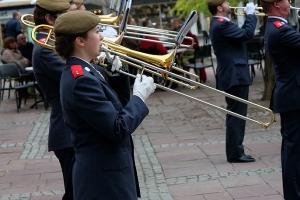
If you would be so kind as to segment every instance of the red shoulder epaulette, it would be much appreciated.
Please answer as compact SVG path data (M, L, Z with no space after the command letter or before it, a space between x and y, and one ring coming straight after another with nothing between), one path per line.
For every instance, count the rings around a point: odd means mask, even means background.
M272 23L278 28L278 29L284 26L284 23L280 21L276 21Z
M42 38L37 41L44 43L46 42L46 38Z
M71 69L73 76L75 79L79 77L79 76L83 76L84 74L83 69L82 71L82 66L80 65L73 65L72 64Z
M217 21L221 23L222 22L225 20L222 18L218 18Z

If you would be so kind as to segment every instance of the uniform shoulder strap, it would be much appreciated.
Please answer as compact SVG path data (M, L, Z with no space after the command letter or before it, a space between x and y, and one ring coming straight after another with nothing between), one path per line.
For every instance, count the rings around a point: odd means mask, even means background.
M222 18L218 18L217 21L221 23L225 20Z
M284 23L280 21L276 21L272 23L278 28L278 29L284 26Z
M40 38L38 41L42 43L45 43L46 42L46 38Z
M72 65L71 67L71 71L74 78L75 79L81 76L84 76L84 71L83 73L82 66L80 65Z

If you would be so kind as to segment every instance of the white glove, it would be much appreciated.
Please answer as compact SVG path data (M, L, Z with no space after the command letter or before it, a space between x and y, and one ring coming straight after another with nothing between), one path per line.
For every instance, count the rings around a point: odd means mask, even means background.
M248 3L247 2L245 9L244 7L244 11L247 15L251 14L254 14L256 11L257 4L253 5L255 4L252 2Z
M113 72L120 69L122 67L122 63L119 58L119 57L115 55L111 55L109 52L105 52L107 60L110 61L108 62L112 64L112 66L111 71Z
M97 57L99 61L102 61L105 55L105 52L102 51L98 57Z
M142 82L141 79L141 75L137 73L133 88L133 95L137 96L143 100L144 101L148 98L150 94L154 92L156 88L156 86L152 77L147 77L146 75L142 75Z
M120 69L122 67L122 63L119 58L118 56L111 55L109 52L105 51L106 52L102 51L98 57L97 57L99 61L102 61L105 55L106 57L106 58L111 65L112 65L111 72L113 72Z

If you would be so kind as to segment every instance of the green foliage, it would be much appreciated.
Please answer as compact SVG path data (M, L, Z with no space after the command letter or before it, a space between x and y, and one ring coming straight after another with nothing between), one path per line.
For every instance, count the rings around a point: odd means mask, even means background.
M207 0L177 0L177 1L174 7L170 11L169 10L170 14L174 14L179 18L183 19L189 15L189 14L192 10L196 10L198 13L201 12L208 16L212 16L211 15L207 7L207 3L206 5ZM238 0L227 0L230 2L230 6L237 6L240 1ZM249 1L244 1L247 2Z

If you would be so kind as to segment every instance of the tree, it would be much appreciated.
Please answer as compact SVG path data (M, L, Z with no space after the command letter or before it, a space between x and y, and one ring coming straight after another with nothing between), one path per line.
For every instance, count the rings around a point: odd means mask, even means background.
M203 12L206 16L211 16L210 12L208 11L207 4L207 0L177 0L177 1L173 9L170 10L170 13L175 15L180 18L184 18L190 14L191 10L195 10L199 12ZM265 65L264 86L264 91L261 100L270 100L275 80L274 70L272 66L272 63L269 56L266 53L265 60ZM229 0L230 6L237 6L240 1L238 0ZM266 22L266 17L264 17L264 25L262 26L265 26Z
M177 1L174 7L170 11L171 14L174 14L180 18L184 18L189 15L192 10L195 10L199 12L203 12L205 15L210 16L211 16L210 12L208 11L207 4L207 0L177 0ZM229 0L230 4L230 6L234 6L239 5L237 4L242 1L238 0Z

